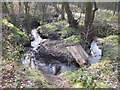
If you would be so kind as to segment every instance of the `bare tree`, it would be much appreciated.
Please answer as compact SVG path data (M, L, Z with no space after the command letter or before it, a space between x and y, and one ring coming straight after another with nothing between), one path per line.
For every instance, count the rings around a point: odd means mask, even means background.
M65 10L67 14L69 26L72 27L77 27L78 25L78 24L77 20L75 20L70 9L68 2L63 2L64 4Z
M2 7L3 7L2 10L4 13L9 14L10 14L9 8L8 7L7 2L3 2Z
M24 2L25 10L25 14L28 14L30 10L29 3L30 2Z
M90 26L90 24L92 20L92 12L93 14L92 10L93 6L93 2L86 2L86 6L85 19L85 23L84 24L86 28L89 28Z
M96 2L93 2L94 6L94 9L92 13L92 17L90 25L91 26L94 20L95 16L95 12L98 10Z
M65 12L64 3L62 1L62 6L61 10L62 8L61 13L61 18L62 20L65 19Z
M84 36L86 37L84 38L86 43L87 43L88 37L91 31L91 27L95 16L95 11L98 10L96 3L97 2L86 2L86 6L85 19L84 24L85 28L84 33L85 31L84 35L85 34ZM85 49L86 45L85 43L84 47ZM96 34L94 32L91 34ZM94 8L93 10L93 6L94 4Z

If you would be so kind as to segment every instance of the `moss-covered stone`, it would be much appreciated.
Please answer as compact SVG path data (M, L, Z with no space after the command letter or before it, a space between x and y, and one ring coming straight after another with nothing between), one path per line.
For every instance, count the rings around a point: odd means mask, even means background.
M62 32L61 38L66 38L72 35L78 31L77 29L70 27L65 27L61 30Z
M23 32L16 27L5 19L2 20L3 26L4 27L5 27L9 28L12 32L13 33L9 34L8 39L12 40L11 39L13 40L11 41L15 43L16 44L20 44L18 45L23 44L24 45L29 43L29 39L26 33L24 32Z
M81 36L79 35L73 35L63 40L66 42L72 42L76 44L78 44L82 42Z
M116 35L111 35L107 37L106 37L102 40L103 46L103 57L101 58L105 59L109 59L116 60L118 57L118 51L119 53L118 49L119 51L118 47L119 47L118 41L119 37Z
M48 36L53 33L57 30L59 29L59 30L66 25L66 21L64 20L65 21L54 22L46 24L38 28L38 31L43 34L43 35Z

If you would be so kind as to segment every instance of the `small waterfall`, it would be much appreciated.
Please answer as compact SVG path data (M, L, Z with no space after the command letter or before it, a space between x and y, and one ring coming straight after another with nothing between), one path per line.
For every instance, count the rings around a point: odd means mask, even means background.
M102 56L102 50L99 48L102 46L98 45L99 41L98 40L94 40L94 42L93 40L90 47L91 55L90 60L90 64L93 64L98 63Z
M31 46L33 47L33 51L37 51L36 50L40 45L40 44L42 41L42 39L39 35L37 31L37 29L33 29L31 32L33 38L34 36L34 41L31 42Z
M22 57L22 62L25 66L29 66L30 64L31 68L35 68L34 62L35 56L34 58L36 51L37 53L37 48L39 47L41 42L42 42L42 39L37 32L37 29L32 29L31 32L31 37L35 38L33 39L35 40L31 41L31 45L32 47L29 51L24 54L25 56L24 60Z
M37 50L41 43L44 42L45 39L42 39L39 34L38 35L37 29L32 29L31 32L30 36L33 38L33 41L31 41L31 45L32 47L29 51L24 54L25 56L25 58L22 58L22 63L26 66L31 66L31 68L34 68L40 70L44 73L52 75L57 75L59 73L63 73L63 72L77 69L78 68L74 65L67 66L66 64L62 63L61 63L58 61L57 60L53 61L52 61L48 64L47 64L44 62L39 61L35 59L35 53L36 53L39 51Z

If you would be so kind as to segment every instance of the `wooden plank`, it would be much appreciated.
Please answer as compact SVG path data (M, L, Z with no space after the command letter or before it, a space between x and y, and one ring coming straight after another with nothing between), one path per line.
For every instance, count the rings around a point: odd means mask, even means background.
M79 65L87 63L88 61L89 56L88 55L82 47L81 45L76 45L74 46L68 46L67 48L70 53L75 59L76 61Z

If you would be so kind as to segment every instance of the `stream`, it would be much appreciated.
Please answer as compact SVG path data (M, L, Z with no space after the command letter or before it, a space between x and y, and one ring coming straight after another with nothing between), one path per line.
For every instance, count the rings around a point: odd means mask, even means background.
M99 45L99 40L100 42L101 38L97 38L96 40L92 41L92 42L90 46L90 52L91 50L90 54L91 52L91 57L89 58L90 64L94 64L98 63L102 56L102 52L101 47L103 46Z
M41 38L37 31L37 29L32 29L31 32L31 36L34 38L32 42L31 40L31 47L29 51L25 53L24 52L25 58L22 58L22 62L25 66L29 66L34 69L37 69L41 71L46 74L55 75L62 73L66 71L74 70L78 68L77 66L73 64L69 66L63 63L60 63L56 61L53 61L48 64L44 63L46 62L42 62L40 61L35 59L35 54L38 53L38 49L43 41L45 40ZM91 44L90 51L91 49L91 57L89 58L90 64L94 64L98 62L102 55L102 51L97 44L98 43L97 41L93 41Z

